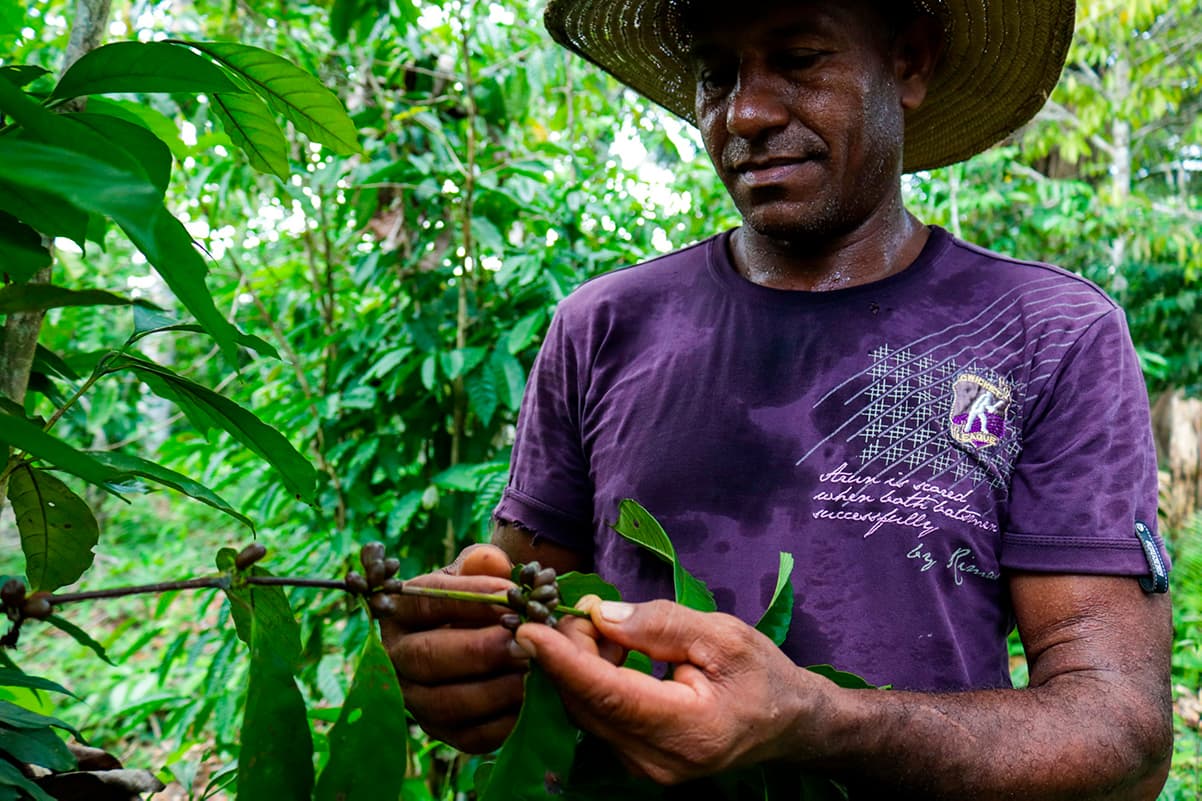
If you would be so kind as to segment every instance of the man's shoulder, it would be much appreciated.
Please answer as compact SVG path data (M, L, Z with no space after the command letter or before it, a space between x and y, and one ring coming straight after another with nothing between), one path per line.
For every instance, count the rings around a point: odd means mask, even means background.
M641 309L661 303L666 295L680 296L706 272L712 247L724 235L718 234L694 244L636 264L619 268L588 280L571 293L559 306L559 314L571 317L583 315L591 317L600 312L615 309Z
M1117 303L1098 285L1086 278L1048 261L1023 259L1004 254L949 236L950 245L945 254L945 258L955 263L957 271L972 275L983 283L990 285L999 296L1013 295L1031 300L1037 298L1043 306L1050 298L1059 297L1080 307L1091 307L1100 315L1119 309Z

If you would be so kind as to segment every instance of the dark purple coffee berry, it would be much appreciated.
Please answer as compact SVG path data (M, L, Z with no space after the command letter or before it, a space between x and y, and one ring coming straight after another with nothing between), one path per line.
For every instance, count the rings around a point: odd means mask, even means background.
M535 601L546 604L550 601L558 601L559 594L557 586L551 585L542 585L534 588L529 594L529 599Z
M538 571L533 579L532 586L537 587L552 585L556 583L556 571L552 568L548 567Z
M23 604L22 613L24 617L43 620L49 617L53 612L53 608L52 597L50 593L42 591L34 593L24 600Z
M393 578L387 579L389 580L384 581L380 588L384 592L398 594L403 594L405 581Z
M500 624L505 628L511 631L516 631L523 621L520 615L516 613L506 613L500 617Z
M517 587L512 587L507 590L506 596L507 604L514 612L521 613L525 611L527 606L527 600L521 589Z
M534 584L535 577L542 568L538 561L533 561L523 566L519 575L519 585L530 587Z
M6 607L20 608L26 596L26 588L23 582L18 579L13 578L6 581L0 589L0 599Z
M345 578L347 586L350 592L360 595L367 595L370 591L370 586L364 576L355 571L348 571Z
M545 623L551 615L551 611L543 604L536 601L528 601L526 608L526 616L531 621L541 623Z
M240 571L244 571L248 569L263 558L267 552L265 546L261 543L256 542L247 546L240 551L235 558L235 568Z
M370 564L383 561L385 557L385 546L379 542L370 542L362 546L360 553L360 561L365 571L370 571Z
M399 572L401 565L400 560L395 558L390 557L383 561L383 565L386 578L390 578L394 576Z

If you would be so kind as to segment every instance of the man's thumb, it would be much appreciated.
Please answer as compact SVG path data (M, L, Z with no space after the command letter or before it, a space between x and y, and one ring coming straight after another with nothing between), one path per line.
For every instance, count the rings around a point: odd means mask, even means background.
M445 569L448 574L466 576L492 576L509 579L513 566L505 552L496 546L485 544L476 544L464 549L453 563Z
M689 649L706 629L706 615L668 601L659 600L646 603L634 604L622 602L604 601L596 604L589 610L594 624L605 638L614 642L629 650L642 651L655 660L677 663L690 662Z

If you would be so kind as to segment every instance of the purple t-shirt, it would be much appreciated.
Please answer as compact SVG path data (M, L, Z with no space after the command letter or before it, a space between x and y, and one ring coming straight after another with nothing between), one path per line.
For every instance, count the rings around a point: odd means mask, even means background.
M597 571L633 601L673 596L668 567L611 531L621 499L634 498L662 522L686 567L710 586L720 609L754 623L773 595L780 550L795 556L793 624L783 650L799 665L828 663L898 689L935 690L1010 686L1005 638L1013 623L1005 576L1013 570L1146 576L1150 567L1135 532L1137 521L1156 526L1157 476L1146 392L1122 311L1094 285L1057 267L1000 257L932 228L928 244L910 268L876 283L829 292L779 291L755 285L738 275L728 253L729 232L639 266L610 273L585 284L561 304L531 375L519 419L510 482L495 515L570 548L593 553Z

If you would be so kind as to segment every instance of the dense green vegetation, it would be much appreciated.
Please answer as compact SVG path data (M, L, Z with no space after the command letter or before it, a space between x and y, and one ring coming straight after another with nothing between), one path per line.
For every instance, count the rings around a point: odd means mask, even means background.
M487 533L489 513L504 485L512 428L527 372L555 304L586 278L702 237L737 221L690 129L551 45L537 21L541 3L392 0L169 4L115 0L102 40L238 41L280 55L334 90L358 133L325 138L288 115L281 135L239 135L219 90L112 91L89 98L88 112L143 125L168 146L165 205L201 247L207 271L213 309L171 273L174 263L138 237L137 215L79 234L56 231L52 284L147 299L166 311L105 305L56 307L47 314L24 408L0 413L51 420L53 436L119 470L136 456L168 467L216 492L223 502L197 503L149 478L124 486L125 501L67 475L65 485L87 502L97 521L96 559L78 585L87 589L212 574L216 550L260 539L271 551L264 565L277 574L338 577L355 564L359 544L382 539L401 560L401 576L422 572ZM1153 389L1202 390L1202 191L1202 2L1087 0L1068 69L1047 110L1022 134L968 163L906 179L913 209L925 219L1005 253L1053 261L1094 279L1124 304ZM62 614L99 641L114 665L51 628L31 622L11 658L25 670L63 683L80 697L0 687L0 695L70 722L92 740L182 786L181 797L200 798L229 778L237 758L249 663L221 591L207 590L69 606ZM286 592L299 617L298 675L321 768L368 629L366 617L338 592L295 589ZM4 71L2 143L19 133L10 105L18 86L38 100L56 85L79 10L64 0L0 1L0 68L32 64L48 72ZM1196 699L1202 674L1202 524L1172 533L1178 624L1174 681ZM240 436L210 423L146 364L161 364L196 386L216 390L283 434L316 468L316 484L278 442L264 448L275 470ZM449 798L471 790L476 761L419 738L411 754L404 798ZM1182 718L1169 800L1202 794L1202 738ZM132 347L141 364L104 375L73 400L102 357L139 331L167 325L165 317L204 326L144 336ZM0 574L22 575L28 568L10 516L0 522ZM59 142L83 159L105 160L84 142ZM265 343L241 349L229 324ZM41 264L32 267L5 280L23 285Z

